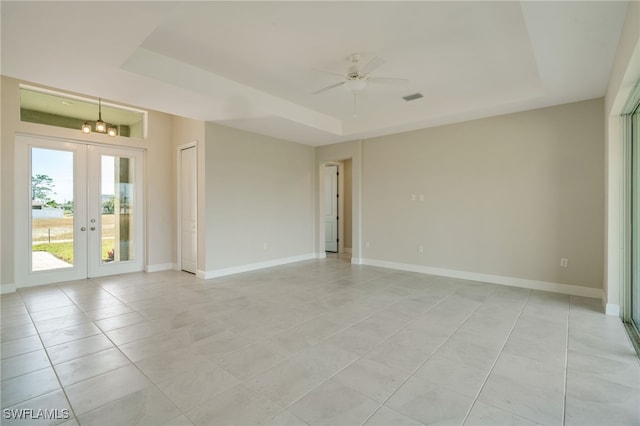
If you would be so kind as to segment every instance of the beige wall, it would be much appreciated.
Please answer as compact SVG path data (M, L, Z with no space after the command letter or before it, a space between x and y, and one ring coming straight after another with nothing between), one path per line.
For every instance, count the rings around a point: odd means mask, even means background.
M146 181L145 185L146 197L146 240L147 266L150 270L161 269L168 269L172 268L174 258L172 254L175 243L175 235L172 231L174 224L174 217L171 206L175 204L171 189L175 181L171 172L175 156L171 148L171 115L153 111L149 111L148 132L146 143ZM124 143L133 146L139 146L136 142L129 142L125 140Z
M0 128L1 133L0 148L0 176L0 193L2 199L0 221L0 251L2 255L0 259L0 283L3 287L14 284L14 213L13 209L14 191L13 183L15 150L14 146L16 128L19 124L19 107L15 105L17 101L19 105L19 94L16 80L2 77L0 81L0 99L1 105L0 112L2 124Z
M603 99L588 101L371 139L363 142L362 197L362 226L363 258L446 269L597 288L602 287L603 249ZM560 268L560 257L569 258L569 268ZM418 253L418 245L423 245L424 253ZM411 194L416 194L416 201L411 201Z
M206 204L207 238L206 269L207 274L231 268L305 255L311 255L314 251L313 227L315 218L313 193L314 148L207 122L205 129L206 141Z
M19 120L19 81L3 76L1 80L2 123L1 136L1 180L2 184L1 245L1 282L4 287L22 284L14 282L14 212L13 208L14 192L15 154L14 149L16 132L59 138L74 141L142 148L146 150L146 239L146 264L152 268L165 268L172 264L172 248L174 241L171 231L173 219L172 210L172 195L169 189L173 186L171 172L173 155L171 149L171 120L168 114L149 111L148 138L144 140L120 137L112 138L102 134L82 134L79 130L59 128L32 123L24 123Z

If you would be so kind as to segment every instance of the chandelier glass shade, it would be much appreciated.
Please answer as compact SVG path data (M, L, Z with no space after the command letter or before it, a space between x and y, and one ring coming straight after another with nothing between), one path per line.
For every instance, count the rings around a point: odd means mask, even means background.
M111 126L107 127L107 124L102 120L101 111L101 98L99 98L99 114L98 119L95 123L95 131L101 133L106 133L110 136L113 137L117 136L117 129L115 126ZM82 125L81 129L83 133L88 134L92 131L90 122L86 122Z

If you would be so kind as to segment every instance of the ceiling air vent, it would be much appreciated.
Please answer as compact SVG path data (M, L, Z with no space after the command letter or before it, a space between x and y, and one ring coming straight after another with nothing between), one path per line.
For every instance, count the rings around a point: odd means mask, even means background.
M408 95L403 97L404 100L408 102L422 98L423 98L423 95L420 93L413 93L415 94Z

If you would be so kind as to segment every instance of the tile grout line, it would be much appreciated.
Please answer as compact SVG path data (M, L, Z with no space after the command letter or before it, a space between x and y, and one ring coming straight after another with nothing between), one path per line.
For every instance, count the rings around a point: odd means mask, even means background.
M103 330L98 327L98 328L108 340L114 344L114 345L123 356L128 359L131 363L156 389L170 401L175 405L180 414L181 414L191 422L191 418L179 407L175 403L171 398L162 391L153 380L152 380L137 366L138 365L134 362L120 349L119 345L115 344L107 334ZM107 292L134 311L139 313L138 310L132 307L126 302L121 299L116 295L108 291L98 284L103 290ZM226 369L222 366L212 360L208 359L205 355L205 358L215 366L225 371L226 371L234 377L233 374ZM127 397L125 396L120 398L115 401L113 401L95 408L91 411L101 408L110 403L115 402ZM250 344L237 349L229 353L228 355L241 350L245 349L252 345ZM280 362L288 360L292 358L301 352L301 350L284 359ZM216 395L223 393L227 391L232 388L228 388L215 394ZM318 318L324 315L323 313L322 315L304 322L300 325ZM269 370L276 366L272 366L257 374L256 375ZM368 318L373 315L380 311L376 311L364 319ZM276 416L286 409L286 407L277 413ZM268 340L269 338L261 339L260 342ZM240 380L240 384L244 384L245 380ZM204 356L197 351L195 352L203 356ZM349 327L354 324L345 327L345 329ZM341 330L333 334L338 334ZM257 393L250 389L249 389L253 393ZM321 382L324 383L328 378ZM147 318L148 322L151 319ZM163 330L166 331L171 331L169 330ZM270 417L267 421L271 419Z
M360 425L364 425L368 421L377 413L392 396L396 394L399 389L411 378L414 377L414 374L448 341L462 326L482 305L480 302L465 318L427 357L426 359L419 364L399 386L381 403L379 405ZM497 287L495 287L490 294L496 291ZM454 291L447 296L447 298L452 294L456 292ZM411 418L411 417L401 412L405 416Z
M407 324L393 333L380 342L373 348L356 357L356 358L334 373L293 401L287 405L281 410L273 416L265 420L265 423L271 420L281 413L285 411L307 395L361 359L366 355L375 349L381 344L397 334L407 325L417 320L417 317L405 323ZM357 324L388 308L388 307L400 302L401 300L386 306L361 320L348 326L334 334L337 334L353 326L353 324ZM428 312L443 302L455 292L453 289L449 294L437 303L427 309L424 313ZM377 412L380 407L373 411L371 415L366 418L362 424L368 420L373 415ZM356 390L352 389L352 390L369 399L372 399ZM333 336L331 335L317 344L319 344ZM268 371L276 366L273 366L263 371ZM288 359L290 359L301 352L298 352ZM408 296L401 298L404 299L410 296Z
M136 363L131 360L122 350L119 345L114 342L101 328L96 325L96 326L101 332L114 346L123 357L128 360L133 367L140 372L150 384L172 403L181 415L188 419L192 423L190 418L185 414L181 408L176 405L174 401L170 398L158 387L156 383L141 370ZM94 408L86 413L86 414L99 409L109 404L115 403L128 397L134 393L136 392L133 392L117 399L106 403ZM135 312L141 315L138 311L112 293L105 289L100 284L96 284L103 290L106 291ZM97 378L99 376L92 376ZM109 370L114 371L115 369Z
M190 418L184 413L182 409L175 404L175 402L160 389L157 384L142 371L135 362L134 362L123 352L119 346L112 341L110 337L103 333L105 336L115 347L130 363L135 369L139 371L141 375L145 377L148 382L174 405L178 412L186 418L191 422ZM123 396L113 401L111 401L94 408L86 413L84 414L90 413L101 408L105 406L119 401L124 399L128 397L134 393L144 389L141 389ZM116 369L113 369L108 372L114 371ZM127 366L117 367L122 368Z
M105 331L100 328L97 324L95 324L96 321L90 319L89 323L93 324L107 340L113 344L114 348L118 350L118 351L123 357L129 361L131 365L139 371L149 382L151 384L159 391L164 395L154 382L143 373L138 367L120 348L106 333ZM60 381L56 369L51 362L52 368L57 378L68 402L73 411L75 418L79 425L81 424L79 418L76 414L70 401L67 395L65 388ZM93 408L85 413L82 413L83 415L99 409L107 405L114 403L123 399L136 392L132 392L113 401L110 401ZM121 366L99 374L86 378L85 379L72 384L73 385L102 376L109 373L127 366L126 366ZM71 302L76 306L86 315L85 311L77 305L73 299L67 295L63 288L59 288ZM133 310L133 312L137 312L137 310L133 309L127 303L123 301L118 298L119 301L127 306ZM102 290L106 291L102 286L92 281L92 283L98 286ZM176 408L180 414L184 414L181 409L176 406ZM73 359L79 359L78 357ZM114 294L113 296L117 298ZM92 353L88 355L93 355ZM114 315L119 316L120 315Z
M36 326L32 316L31 310L27 306L21 291L20 293L20 298L21 298L34 327L36 333L49 362L51 370L52 370L56 378L56 380L69 406L70 411L74 418L79 424L78 417L70 400L66 390L61 381L52 361L48 351L40 335L40 332ZM57 288L65 294L65 297L68 297L65 292L56 285L55 288ZM75 306L77 306L74 301L69 298L69 299ZM34 399L38 397L31 398L25 401ZM70 421L71 419L65 419Z
M349 324L316 343L296 352L290 354L274 365L266 368L245 379L237 377L242 382L257 376L276 367L280 363L291 359L298 355L302 352L321 343L342 332L382 312L392 306L400 302L409 298L409 296L404 296L399 300L387 305L356 321ZM224 358L246 349L252 345L267 342L279 334L293 330L315 320L326 317L330 312L324 312L320 315L311 319L305 321L296 326L288 328L277 333L275 335L263 338L258 341L234 350L226 354ZM223 366L212 360L209 360L215 365L223 369L235 377L235 375ZM450 295L449 293L442 301L428 308L425 313L435 307ZM399 332L398 330L380 342L381 343ZM312 302L306 302L299 305L302 306ZM412 319L406 322L408 324L415 320ZM354 354L358 356L358 360L362 355ZM369 295L375 295L376 291ZM371 351L367 351L363 355L367 353Z
M263 370L246 379L241 379L237 377L223 366L211 360L212 364L222 369L230 374L240 380L241 385L246 386L246 381L274 368L281 363L290 360L304 351L321 343L327 340L333 336L354 326L354 325L366 320L401 301L406 299L410 296L404 296L398 301L385 306L375 311L361 319L355 322L350 323L341 329L321 340L315 344L311 345L306 348L291 354L274 365ZM357 357L340 369L328 377L324 378L322 382L313 387L270 417L261 423L265 423L275 418L308 394L319 387L356 362L369 352L375 348L372 349L360 355L354 353ZM291 327L281 332L283 332L294 329L314 320L324 317L329 312L325 312L316 317L303 322L296 327ZM248 387L246 388L252 393L264 397L271 400L271 398ZM425 313L432 309L446 299L453 291L440 301L425 311ZM247 348L252 344L239 348L227 354L227 356L236 352ZM380 343L384 342L394 335L400 332L401 328L383 340ZM267 341L273 337L273 336L258 340L258 343ZM227 391L233 387L214 394L218 395ZM300 307L308 303L313 303L313 301L301 303ZM367 279L364 283L374 280L375 279ZM299 419L299 417L289 412L290 414ZM304 420L300 419L303 423L307 423ZM407 324L413 321L415 320L409 320ZM273 402L278 404L278 400ZM189 418L185 413L185 417ZM376 291L370 294L375 294ZM382 291L383 289L377 290Z
M245 379L236 376L230 371L222 365L215 361L210 359L205 355L196 350L196 352L204 357L216 366L227 372L243 383L247 380L263 373L275 367L282 362L289 360L296 356L305 350L317 345L339 333L346 330L378 313L396 303L392 303L379 310L374 312L360 320L349 324L316 343L296 352L290 354L274 365L266 368ZM296 329L312 321L323 318L330 312L324 312L321 314L308 320L304 321L296 326L290 327L270 336L262 338L225 354L220 360L250 347L256 344L267 342L279 334ZM293 308L297 308L313 302L306 302L296 306ZM233 334L240 335L240 334L232 332Z
M20 295L22 302L25 307L31 322L34 326L36 333L49 362L50 366L54 373L62 391L73 413L75 419L79 422L77 415L69 399L65 388L62 384L59 378L56 370L52 362L46 347L40 336L40 332L36 327L30 312L21 293ZM96 325L96 321L90 319L86 322L89 323L94 324L103 336L105 336L118 350L149 382L151 384L160 392L164 395L164 393L157 387L156 383L144 374L133 361L130 360L127 355L123 353L119 346L113 342L103 329ZM112 293L107 289L106 289L99 283L92 281L92 283L115 298L121 303L130 308L134 312L138 312L138 310L132 307L125 301L119 298L118 295ZM69 301L80 310L80 312L86 315L86 311L79 307L73 298L59 285L55 285L52 287L60 290ZM98 406L88 412L90 412L105 406L109 404L123 399L127 397L128 395ZM79 382L91 379L118 369L116 368L107 372L89 377ZM176 406L178 412L188 418L184 412L180 408ZM41 395L18 402L19 403L31 400L41 396ZM218 365L212 361L211 361L213 365ZM112 316L114 317L122 315L122 314ZM144 317L149 321L151 319ZM127 326L119 327L120 329ZM296 355L297 354L293 354L292 357ZM315 318L321 317L321 315ZM169 329L164 331L170 331ZM374 313L370 315L376 314ZM314 320L312 319L308 321Z
M473 399L473 401L461 423L462 426L468 419L479 397L495 367L505 347L524 311L529 301L532 292L530 289L527 297L522 306L518 315L515 319L512 326L503 343L482 384Z

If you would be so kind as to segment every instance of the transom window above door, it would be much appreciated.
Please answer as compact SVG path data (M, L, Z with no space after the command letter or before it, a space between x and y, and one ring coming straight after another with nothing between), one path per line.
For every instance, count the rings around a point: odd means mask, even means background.
M146 135L147 112L128 107L117 105L96 99L84 98L25 85L20 85L20 121L29 122L59 127L76 129L80 131L84 123L94 123L101 116L107 125L117 129L117 136L144 139Z

